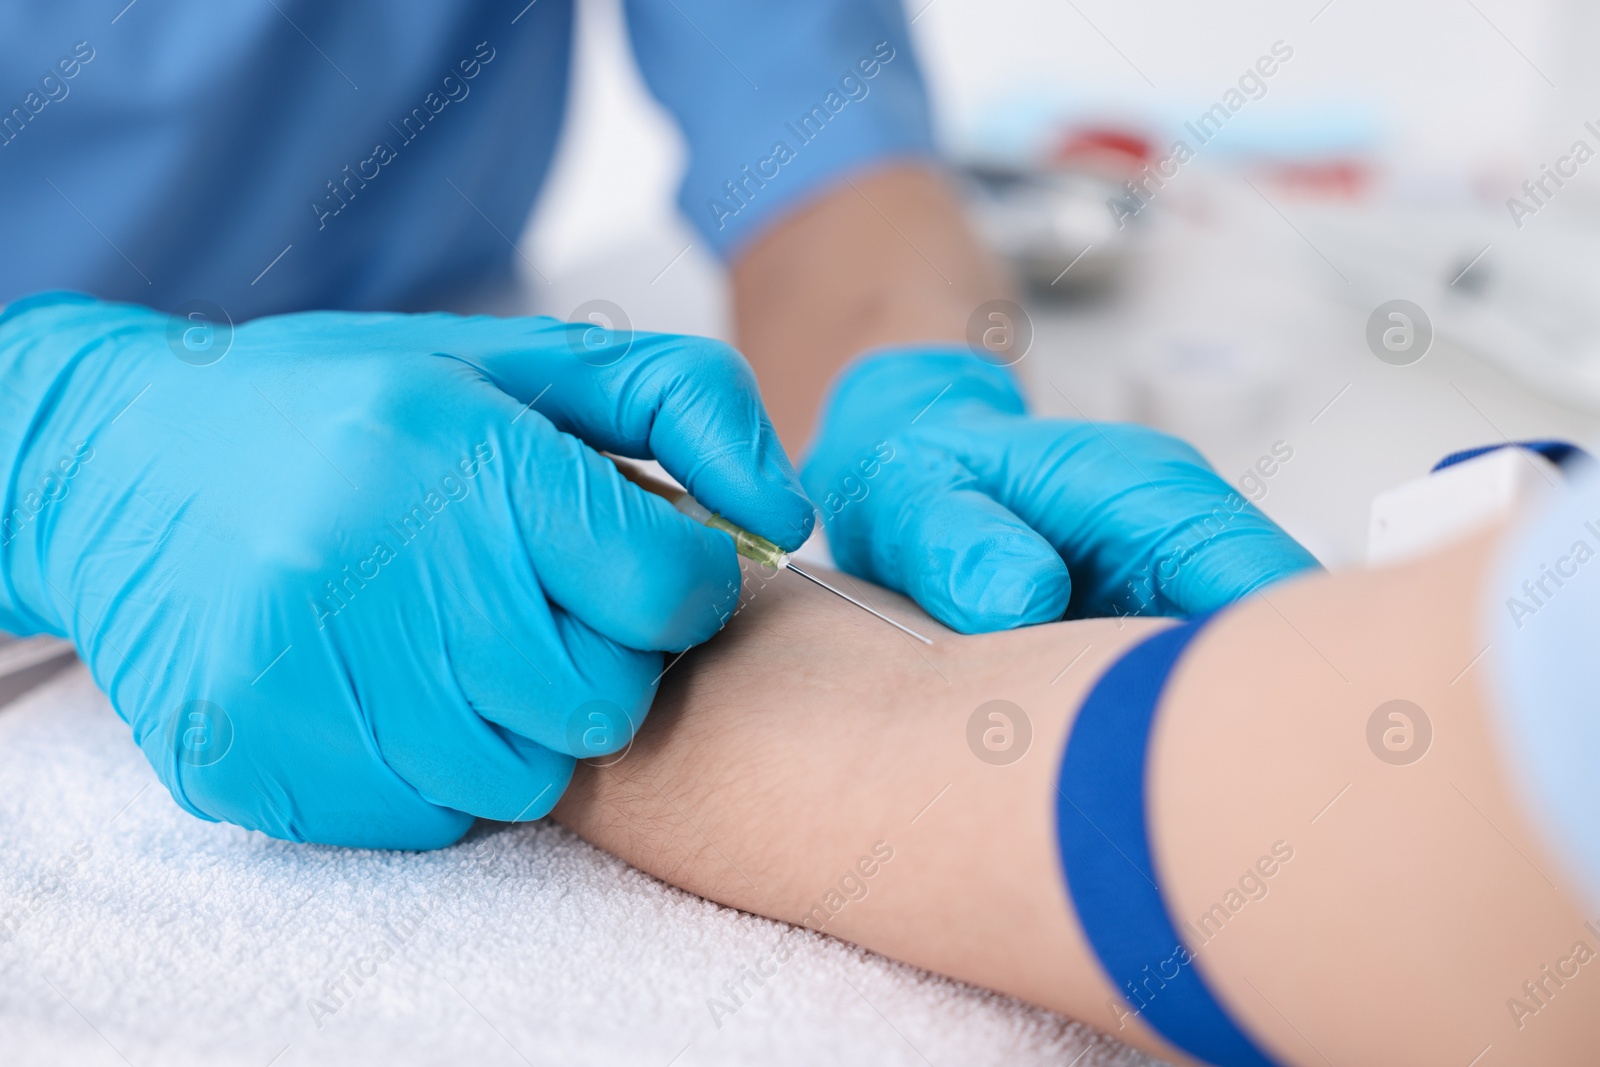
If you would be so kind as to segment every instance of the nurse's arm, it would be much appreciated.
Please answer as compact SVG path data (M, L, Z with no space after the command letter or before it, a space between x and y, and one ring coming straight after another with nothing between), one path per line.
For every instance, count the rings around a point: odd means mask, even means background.
M852 175L774 224L738 255L731 265L737 343L756 369L771 418L792 456L805 447L827 386L844 363L874 347L925 342L965 342L968 320L981 303L1009 295L1008 279L969 229L960 204L947 179L932 165L903 162Z
M1496 1062L1589 1063L1600 1036L1600 962L1576 962L1575 944L1597 948L1554 860L1532 833L1496 762L1486 710L1476 618L1490 539L1483 538L1403 569L1310 577L1233 608L1199 635L1171 676L1156 726L1148 775L1154 858L1176 915L1212 931L1195 963L1245 1030L1286 1064L1466 1064L1490 1045ZM1187 1063L1118 998L1092 956L1062 883L1053 818L1060 751L1083 697L1104 668L1163 621L1094 619L963 638L941 629L904 601L858 582L853 587L936 638L930 650L787 575L761 586L724 634L673 666L631 752L609 768L582 766L554 816L579 834L658 877L733 907L821 929L884 954L1061 1011L1174 1061ZM1378 704L1399 697L1425 708L1434 728L1431 751L1409 767L1383 762L1368 748L1367 721ZM1032 724L1027 753L1006 766L979 759L969 738L973 711L992 699L1014 702ZM1540 970L1547 965L1569 975L1559 988Z

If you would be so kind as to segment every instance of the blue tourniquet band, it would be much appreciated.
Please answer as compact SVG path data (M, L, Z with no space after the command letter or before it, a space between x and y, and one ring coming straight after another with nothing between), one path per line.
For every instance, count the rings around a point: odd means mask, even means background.
M1572 443L1555 439L1540 439L1502 443L1460 450L1447 455L1434 466L1430 473L1435 473L1446 468L1506 447L1517 447L1538 453L1559 467L1570 472L1570 468L1585 463L1592 462L1593 458L1586 450Z
M1177 1048L1219 1067L1275 1067L1275 1062L1244 1033L1206 983L1179 934L1163 898L1149 840L1145 774L1153 723L1168 675L1184 650L1212 616L1202 616L1158 633L1131 649L1105 673L1089 694L1069 734L1058 781L1057 830L1064 876L1082 927L1104 971L1129 1003L1129 1013L1142 1019Z

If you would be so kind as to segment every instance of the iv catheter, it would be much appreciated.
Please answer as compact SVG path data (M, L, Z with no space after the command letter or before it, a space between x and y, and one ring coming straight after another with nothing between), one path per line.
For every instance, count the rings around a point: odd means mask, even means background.
M792 563L790 555L774 543L750 532L707 509L686 490L656 478L627 460L614 456L608 456L626 478L642 488L665 499L686 516L709 527L726 533L733 538L737 554L767 567L789 570L854 605L918 641L931 646L931 640Z

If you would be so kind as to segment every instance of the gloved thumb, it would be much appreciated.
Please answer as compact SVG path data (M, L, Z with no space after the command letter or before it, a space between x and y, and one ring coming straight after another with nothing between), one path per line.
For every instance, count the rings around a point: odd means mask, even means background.
M1230 525L1188 546L1181 546L1152 566L1153 585L1164 614L1196 615L1216 610L1279 581L1321 566L1312 554L1252 506L1246 505Z
M1060 619L1067 609L1073 583L1059 553L1028 524L979 488L973 475L950 455L933 456L924 450L914 464L886 465L879 482L863 500L848 502L829 526L830 544L840 565L847 571L864 574L909 595L940 622L962 633L988 632Z

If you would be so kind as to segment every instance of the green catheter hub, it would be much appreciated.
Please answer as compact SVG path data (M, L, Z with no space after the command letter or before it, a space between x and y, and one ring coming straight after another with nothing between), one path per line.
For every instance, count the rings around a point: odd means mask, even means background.
M686 490L658 479L627 460L612 456L613 461L626 478L643 488L669 501L679 511L698 522L727 534L733 538L737 554L772 569L787 569L856 606L918 641L931 646L931 640L795 565L787 552L774 543L748 531L706 508Z

